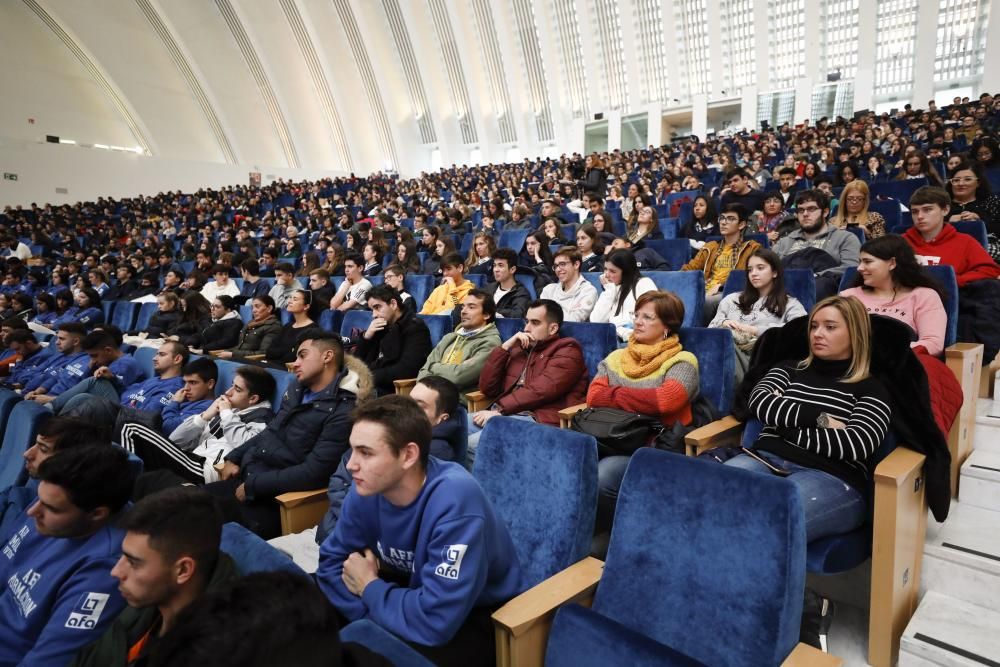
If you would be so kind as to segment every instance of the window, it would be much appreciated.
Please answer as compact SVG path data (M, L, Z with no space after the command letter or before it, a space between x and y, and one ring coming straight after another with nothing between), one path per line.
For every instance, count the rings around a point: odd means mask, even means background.
M986 42L986 32L989 16L989 3L985 0L940 0L936 46L934 80L939 82L981 75L983 70Z
M876 95L882 95L903 92L911 88L913 79L914 54L917 22L917 13L919 0L884 0L878 3L876 26L877 36L876 57L875 90Z

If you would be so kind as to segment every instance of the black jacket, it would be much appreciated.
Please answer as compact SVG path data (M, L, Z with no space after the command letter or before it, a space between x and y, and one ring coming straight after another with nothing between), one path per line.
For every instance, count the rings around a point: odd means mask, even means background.
M496 302L496 309L497 313L505 318L524 318L529 304L531 303L531 297L525 286L516 280L513 289ZM491 282L484 287L484 291L488 292L495 298L496 291L499 287L499 283Z
M371 340L361 337L357 344L356 356L364 361L373 374L375 389L379 395L394 393L393 381L399 379L414 378L424 363L432 348L430 333L426 324L417 315L405 314L392 325L375 334Z
M190 347L207 351L227 349L234 346L238 343L243 326L242 320L237 316L213 321L198 333L182 337L181 341Z
M942 522L947 517L951 498L950 479L950 455L946 440L935 420L931 409L929 384L924 368L909 346L913 332L905 323L886 317L872 315L872 361L871 372L891 393L891 428L900 443L925 455L926 489L928 504L936 520ZM742 421L752 417L747 404L752 389L768 371L782 361L805 359L808 355L808 317L804 316L767 331L761 336L753 352L749 369L737 390L732 413Z
M153 314L145 330L151 338L159 337L161 333L166 333L176 327L181 317L181 313L175 309L174 311L162 312L158 310ZM143 332L140 330L132 330L129 334L138 334Z
M285 492L309 490L326 486L347 449L351 425L350 415L357 401L367 399L372 393L372 376L363 363L345 354L345 368L312 402L302 403L307 388L297 383L290 387L283 398L280 410L265 430L231 452L225 459L240 466L240 476L244 483L247 499L254 500L272 498Z

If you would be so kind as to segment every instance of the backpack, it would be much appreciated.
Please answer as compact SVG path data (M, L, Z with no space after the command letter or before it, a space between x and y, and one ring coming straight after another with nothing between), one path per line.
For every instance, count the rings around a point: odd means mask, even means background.
M695 429L713 422L721 418L720 414L713 404L704 395L700 394L691 403L692 422L687 426L679 422L664 428L653 441L653 446L659 449L681 454L686 453L685 436Z

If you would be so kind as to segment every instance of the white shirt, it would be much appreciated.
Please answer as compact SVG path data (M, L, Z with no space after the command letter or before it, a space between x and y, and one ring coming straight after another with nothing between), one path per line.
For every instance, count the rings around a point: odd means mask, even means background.
M564 290L560 283L549 284L543 288L540 298L553 300L562 307L564 315L564 321L577 322L587 322L597 300L597 292L593 285L581 275L577 280L568 290Z
M650 278L642 277L636 284L634 290L630 291L626 296L620 312L615 314L620 292L620 286L609 282L604 287L590 316L590 322L597 323L611 323L615 326L619 339L627 340L632 332L632 322L637 298L647 292L656 291L656 286Z

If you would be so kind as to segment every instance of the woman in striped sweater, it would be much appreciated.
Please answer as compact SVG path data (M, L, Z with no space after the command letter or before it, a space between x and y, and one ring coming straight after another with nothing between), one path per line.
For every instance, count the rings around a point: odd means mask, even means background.
M753 446L725 464L761 473L785 476L797 486L804 504L807 541L847 532L861 525L867 514L868 490L872 473L874 452L887 434L891 415L889 395L884 386L870 374L871 348L871 323L864 305L854 297L833 296L819 302L809 315L809 356L801 362L788 362L775 367L756 384L749 397L749 409L765 426Z
M692 420L690 403L699 390L698 362L693 354L682 349L677 335L684 317L684 302L674 294L666 291L650 291L642 294L635 301L632 333L625 348L616 350L600 363L587 394L587 405L591 407L609 407L656 417L669 426L678 421L686 425ZM629 460L628 456L609 456L599 462L598 530L602 531L610 528L619 489Z

